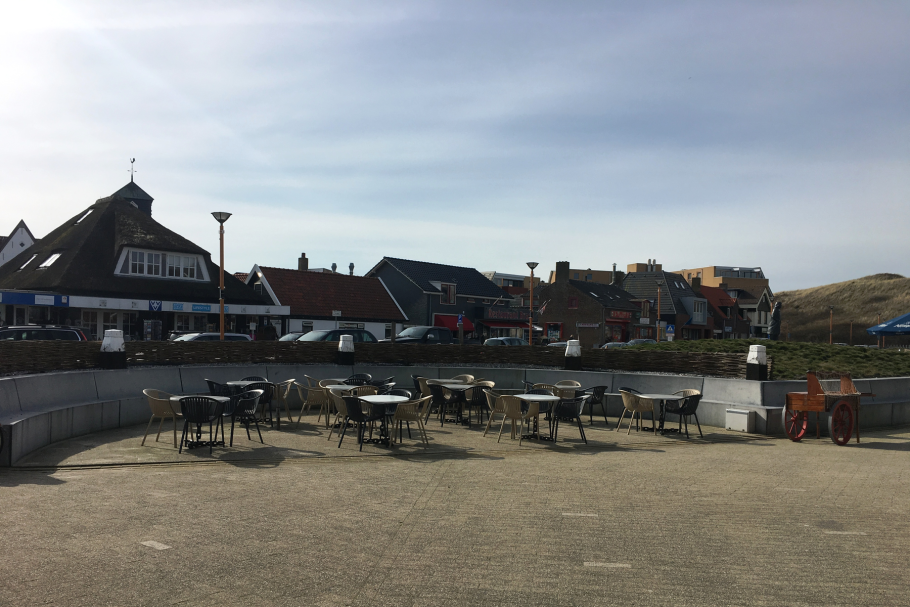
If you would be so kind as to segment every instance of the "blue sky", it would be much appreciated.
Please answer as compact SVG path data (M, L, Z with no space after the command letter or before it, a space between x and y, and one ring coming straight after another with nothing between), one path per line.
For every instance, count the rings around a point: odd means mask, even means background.
M36 2L7 8L0 31L0 234L24 219L38 237L128 180L129 157L137 157L136 181L155 198L155 219L217 254L217 224L208 213L227 210L227 268L243 272L255 264L293 268L304 250L314 266L353 264L361 274L386 255L523 274L526 261L538 261L546 274L559 259L583 268L607 269L655 257L667 270L706 265L763 266L775 290L806 287L882 272L910 273L907 246L910 169L910 4L898 2L235 2Z

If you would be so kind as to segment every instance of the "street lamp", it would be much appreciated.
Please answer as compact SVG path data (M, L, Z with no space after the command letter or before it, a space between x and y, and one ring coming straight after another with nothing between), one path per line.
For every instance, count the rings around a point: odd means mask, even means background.
M530 288L529 311L529 346L533 344L533 309L534 269L538 266L538 262L526 262L531 271L530 278Z
M833 345L833 310L834 306L830 304L829 309L830 312L829 317L829 345Z
M220 243L220 272L219 276L220 280L219 287L220 323L220 340L224 341L225 326L224 313L224 299L223 295L224 287L224 230L223 225L230 217L232 213L220 212L212 212L213 216L220 225L219 231Z
M664 283L664 280L656 279L657 291L657 308L656 331L656 341L660 342L660 333L661 295L661 288Z

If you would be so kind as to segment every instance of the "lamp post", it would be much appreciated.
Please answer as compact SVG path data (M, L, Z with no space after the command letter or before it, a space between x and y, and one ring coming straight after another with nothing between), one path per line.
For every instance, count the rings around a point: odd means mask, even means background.
M661 288L664 283L663 280L656 280L657 290L657 307L656 330L656 341L660 341L660 322L661 294Z
M851 320L850 323L850 345L853 346L853 326L854 320Z
M833 306L829 306L829 345L833 345Z
M534 269L538 266L538 262L526 262L531 271L530 278L530 288L529 311L529 346L533 344L533 309Z
M223 225L230 217L232 213L220 212L212 212L213 217L219 222L220 256L219 293L220 319L220 340L224 341L225 328L224 309L224 299L223 295L224 287L224 230Z

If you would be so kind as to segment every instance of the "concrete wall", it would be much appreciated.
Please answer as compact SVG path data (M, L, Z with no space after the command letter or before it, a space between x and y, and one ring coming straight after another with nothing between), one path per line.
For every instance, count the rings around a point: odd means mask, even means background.
M393 377L398 386L413 390L412 374L437 379L466 373L495 382L499 389L522 388L524 380L535 383L555 383L563 379L576 379L585 387L604 385L611 394L626 386L645 393L669 393L688 388L700 389L704 395L697 414L702 425L724 427L727 408L753 410L756 414L756 433L782 434L781 411L787 391L805 391L806 381L758 382L690 376L486 367L433 367L358 365L352 367L333 365L275 365L155 367L109 370L78 371L0 378L0 428L5 444L0 454L0 466L10 466L29 453L55 442L99 431L143 423L148 420L149 410L142 389L153 388L176 394L208 393L205 378L221 382L258 374L276 383L292 378L304 384L306 375L316 378L345 378L354 373L369 373L376 378ZM876 397L863 400L860 415L861 428L910 423L910 377L861 380L855 382L860 391L875 393ZM612 416L618 416L623 408L620 396L607 396L607 411ZM290 406L300 406L295 390L290 393ZM815 416L810 415L810 434L815 432ZM819 421L826 433L827 417L822 415Z

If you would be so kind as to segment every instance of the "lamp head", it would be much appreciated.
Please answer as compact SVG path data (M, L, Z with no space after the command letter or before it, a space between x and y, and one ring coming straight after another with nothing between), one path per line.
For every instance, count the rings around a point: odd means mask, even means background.
M538 262L527 262L527 266L533 271L538 265Z
M213 217L222 225L228 220L232 213L220 212L212 212Z

